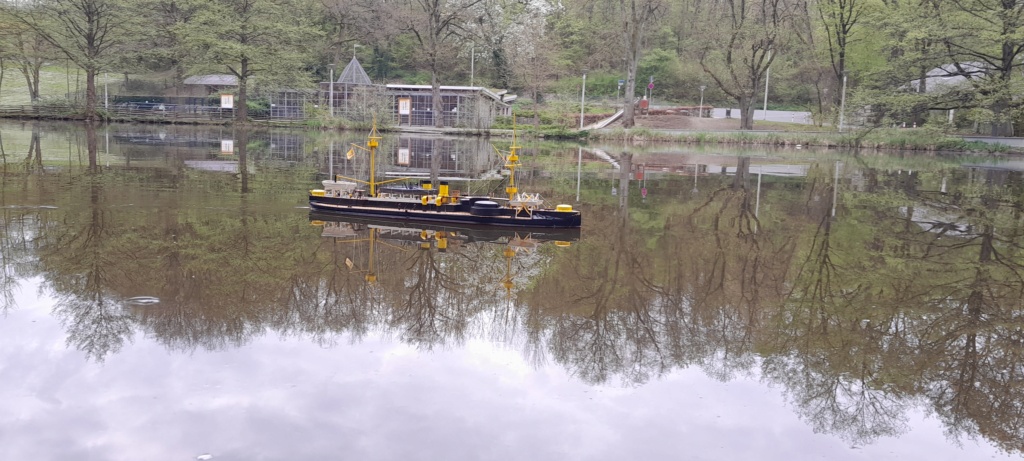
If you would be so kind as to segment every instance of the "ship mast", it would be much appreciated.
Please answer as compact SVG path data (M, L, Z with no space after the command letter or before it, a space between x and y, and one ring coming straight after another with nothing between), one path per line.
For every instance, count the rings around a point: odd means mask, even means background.
M519 166L519 162L518 149L521 148L517 144L515 116L513 113L513 131L512 144L509 149L509 154L506 158L506 162L505 167L510 170L509 181L506 191L510 200L514 199L518 191L515 182L515 168Z
M375 164L376 166L375 156L375 152L382 138L377 131L376 123L376 119L374 116L371 132L368 138L367 145L370 153L369 176L369 194L372 198L377 196L376 189L377 184L376 179Z
M381 181L376 181L376 160L375 158L376 150L380 145L382 137L377 130L376 121L376 117L374 117L371 131L366 142L366 148L358 144L352 143L350 148L346 155L348 159L352 159L355 154L355 149L357 149L369 152L369 181L337 175L333 178L336 180L339 178L359 183L369 185L369 197L377 197L377 190L378 186L394 182L408 180L409 178L404 177Z

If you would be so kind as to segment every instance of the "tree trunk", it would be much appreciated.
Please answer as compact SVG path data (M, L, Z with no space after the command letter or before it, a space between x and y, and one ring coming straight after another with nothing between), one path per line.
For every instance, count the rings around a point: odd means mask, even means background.
M750 165L751 157L740 157L738 160L736 171L733 177L733 181L730 187L734 190L746 189L747 183L750 173Z
M640 27L636 22L636 18L632 16L632 21L627 23L627 27L632 26L626 35L627 42L626 50L627 80L626 96L624 102L623 125L626 129L635 126L635 111L634 104L638 63L640 54Z
M740 119L741 122L740 127L741 130L752 130L754 117L753 108L753 98L748 95L744 95L739 100L741 114Z
M39 98L39 67L24 63L18 64L26 81L31 103L36 103Z
M509 66L508 60L505 52L500 43L498 43L496 48L492 52L493 63L497 76L497 87L504 89L510 88L512 84L512 70Z
M1001 98L991 107L996 116L992 123L991 130L991 136L1001 137L1012 136L1013 132L1012 122L1006 119L1006 112L1009 105L1005 99Z
M248 120L247 101L247 87L248 65L248 58L242 58L240 65L239 72L237 76L238 82L238 101L236 101L236 122L245 124Z
M432 61L431 70L431 81L432 107L431 111L435 128L440 128L444 127L444 122L441 109L442 108L440 87L437 75L436 67L436 63Z
M629 68L625 91L623 98L623 107L622 124L624 128L632 128L635 123L635 106L634 102L635 96L635 69L631 67Z
M540 91L535 85L533 92L533 97L534 105L533 103L534 111L534 129L539 132L540 126L540 104L539 100L540 96Z
M248 125L242 124L238 131L238 172L241 184L241 193L245 194L249 192L247 168L247 147L249 139Z
M98 142L95 123L92 121L87 119L86 124L86 132L87 150L89 166L88 168L90 172L95 173L99 172L98 157Z
M97 70L89 67L86 71L86 95L85 118L87 123L90 124L97 120L97 98L95 80L96 80Z
M928 92L928 68L923 66L919 68L918 82L920 82L916 92L923 95ZM916 108L911 115L911 122L912 126L921 126L925 123L927 112Z
M618 186L619 190L618 194L619 202L619 208L624 210L628 208L628 202L630 183L630 176L632 168L632 164L633 154L629 152L623 152L619 157L620 167L619 182Z
M33 68L32 73L32 78L33 82L30 85L30 94L31 102L36 102L40 97L40 65L38 65Z
M41 133L34 127L33 127L28 154L27 163L32 167L29 169L35 169L42 170L41 145L40 138L41 140Z

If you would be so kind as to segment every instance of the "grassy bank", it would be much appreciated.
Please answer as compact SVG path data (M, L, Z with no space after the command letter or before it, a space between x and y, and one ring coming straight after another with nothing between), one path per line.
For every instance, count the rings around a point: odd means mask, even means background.
M642 143L667 143L766 146L798 146L821 148L854 148L884 150L907 150L939 152L992 153L1024 153L1008 146L965 141L960 137L931 128L858 130L847 133L822 132L821 127L796 123L757 121L755 126L760 132L714 131L693 131L682 134L648 128L616 129L592 131L581 131L565 124L575 118L564 115L565 107L554 105L535 111L522 107L516 107L517 118L516 129L523 137L584 142L588 140ZM84 75L73 68L68 72L62 64L43 67L41 74L41 101L35 105L37 113L9 115L16 118L36 118L60 120L81 118L66 98L84 88ZM101 111L100 116L106 120L126 123L231 124L230 118L187 114L166 115L152 111L127 111L112 108ZM324 110L310 109L305 120L253 120L254 125L336 131L369 129L369 123L352 121L327 116ZM0 106L26 106L30 103L24 77L17 71L7 67L0 95ZM513 117L498 117L489 134L503 136L513 127ZM587 122L611 115L611 107L588 107ZM123 83L122 75L102 74L99 83L101 91L104 81L114 85ZM455 135L488 135L488 130L465 130L453 129L446 132ZM137 81L157 86L162 76L151 75ZM397 131L384 122L377 125L383 131ZM148 86L139 83L140 88Z
M906 150L940 152L1010 153L1019 154L1024 152L1005 145L965 141L960 137L925 128L911 130L897 129L860 130L847 133L810 133L799 131L747 132L703 132L679 134L641 128L620 129L590 133L590 139L605 141L652 142L698 144L716 144L762 146L836 148L851 148L889 150Z
M44 101L66 101L69 95L84 92L86 84L84 72L71 67L69 73L63 65L46 65L40 69L40 99ZM29 105L31 103L26 80L22 73L9 64L5 67L3 81L0 87L0 105L9 106ZM102 98L103 84L115 85L123 82L123 74L108 74L98 74L96 84Z

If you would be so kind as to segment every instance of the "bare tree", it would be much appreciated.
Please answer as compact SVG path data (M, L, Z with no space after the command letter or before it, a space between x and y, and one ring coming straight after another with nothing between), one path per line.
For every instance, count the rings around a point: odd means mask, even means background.
M635 97L637 68L642 55L647 30L656 22L665 8L661 0L616 0L616 5L620 15L625 48L625 59L627 75L624 93L626 101L623 114L623 126L627 128L634 126L635 107L633 101Z
M40 70L47 60L53 58L54 50L44 38L30 28L17 21L1 21L0 26L0 57L13 64L21 73L25 79L30 99L34 104L40 96Z
M520 48L513 52L512 60L518 70L517 77L522 83L524 89L528 92L533 103L534 113L533 121L535 130L540 128L540 105L543 91L556 79L553 73L556 67L554 63L556 50L551 41L539 40L533 46Z
M741 129L753 129L753 102L761 87L768 69L775 58L786 49L789 35L787 29L792 21L792 6L788 0L717 0L700 5L696 10L701 19L698 23L704 37L704 47L698 52L701 66L722 91L737 101L741 111Z
M442 104L438 75L442 54L452 50L452 42L469 35L466 25L467 17L472 8L485 0L406 0L406 14L403 18L402 28L415 36L417 42L424 53L431 76L432 96L432 113L436 127L443 127ZM381 3L379 8L390 8L387 4Z
M817 4L817 9L826 33L830 61L837 80L841 81L843 75L847 68L847 55L850 44L854 41L854 28L864 12L864 3L860 0L820 0Z
M36 33L29 31L23 31L15 36L15 52L11 58L25 79L30 98L33 103L40 99L40 71L48 57L52 57L52 49L46 41Z
M392 16L396 12L392 8L377 8L381 2L373 0L323 0L325 11L326 48L324 51L329 63L339 62L350 51L354 52L356 45L388 46L389 42L396 34L396 30Z
M385 80L390 72L391 53L399 37L404 33L403 29L405 14L404 10L376 0L323 0L326 13L324 26L327 36L326 48L321 52L328 63L344 63L349 52L355 55L358 46L372 48L372 61L361 62L374 80Z
M789 69L787 81L799 85L805 85L809 89L810 103L808 108L813 115L814 123L819 126L837 115L838 100L840 96L841 76L845 70L847 59L847 48L853 41L853 24L857 21L849 19L848 9L836 11L830 2L851 5L857 0L825 0L813 3L808 0L796 0L796 7L791 30L794 44L786 54L784 66ZM821 21L827 20L826 13L833 13L837 24L822 26ZM857 6L856 10L858 18L862 7Z

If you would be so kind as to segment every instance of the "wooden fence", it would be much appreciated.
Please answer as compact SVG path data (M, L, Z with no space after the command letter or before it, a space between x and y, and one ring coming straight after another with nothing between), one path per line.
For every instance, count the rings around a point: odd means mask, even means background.
M211 123L222 124L231 122L235 116L235 110L209 106L189 106L154 103L132 103L103 108L98 108L100 117L110 121L194 124L207 124ZM79 105L32 105L0 106L0 118L63 120L84 120L84 108ZM250 117L250 119L280 121L286 119L298 122L302 120L291 117Z

